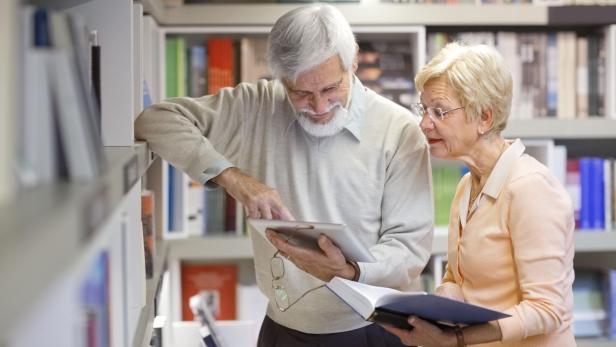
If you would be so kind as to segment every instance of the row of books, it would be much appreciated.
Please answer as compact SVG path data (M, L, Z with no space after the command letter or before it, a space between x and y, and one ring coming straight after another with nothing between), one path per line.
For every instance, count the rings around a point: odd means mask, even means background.
M413 80L414 72L414 61L415 49L412 47L407 37L403 39L375 40L358 40L359 48L359 62L356 74L363 84L383 96L407 108L411 108L418 100Z
M574 305L573 310L573 328L575 336L579 338L587 338L606 337L610 339L616 339L616 269L592 268L576 268L573 286ZM421 275L421 290L428 292L433 292L435 287L439 285L444 274L447 261L447 256L437 255L432 257L430 264Z
M616 46L616 26L611 25L602 33L579 34L572 31L526 32L462 32L456 33L434 32L427 35L428 59L436 54L446 43L457 40L473 44L479 43L494 46L504 57L512 72L514 81L511 119L522 119L542 117L552 117L563 119L597 117L616 118L615 97L616 87L613 81L616 77L616 61L614 57Z
M594 269L576 269L575 279L573 285L574 305L573 314L574 318L573 327L574 333L576 337L590 338L593 337L606 337L610 339L616 339L616 269L606 269L602 270Z
M613 231L616 224L616 162L611 158L585 157L567 159L566 146L555 145L553 140L524 140L527 153L546 165L564 185L571 197L575 212L577 229L586 231L593 230L602 230ZM169 180L182 187L179 189L171 188L177 194L172 198L170 231L185 231L189 235L198 236L227 233L245 234L243 212L240 205L221 189L209 190L202 185L191 181L186 175L180 173L180 182L175 179ZM437 162L433 166L432 170L436 225L448 225L450 208L460 178L469 170L465 166L442 164ZM177 177L175 171L172 177Z
M579 230L601 230L614 231L614 217L616 214L614 198L616 194L615 181L616 183L616 162L611 158L584 157L580 158L567 160L566 187L571 195L574 205L576 213L576 225Z
M190 299L197 295L201 297L203 308L208 311L215 320L255 319L254 315L245 315L247 311L263 313L267 302L264 296L260 294L256 286L247 286L238 284L238 269L236 264L230 263L214 263L210 264L188 263L181 263L181 282L182 320L187 321L198 319L191 308ZM574 305L573 310L573 328L575 336L579 338L604 337L611 339L616 339L616 269L583 269L576 269L576 277L573 284ZM430 288L417 288L432 293L435 283L439 283L443 272L439 269L438 274L423 273L422 278L434 278L434 280L422 280ZM434 266L444 268L447 259L443 257L435 260Z
M188 47L186 37L167 37L166 42L166 93L168 97L177 96L188 96L197 97L207 94L214 94L221 88L236 85L236 71L237 71L235 58L237 45L232 38L208 38L204 44L196 44ZM167 229L172 232L185 232L189 235L202 235L206 233L236 232L236 219L237 209L235 200L222 189L208 190L203 185L193 181L185 174L169 164L168 178L168 191L169 223ZM239 45L248 53L256 45L264 45L264 42L258 42L248 38L244 38ZM250 63L242 66L243 72L251 69Z
M565 146L555 144L553 140L523 140L527 153L547 166L566 188L571 198L575 212L576 228L582 231L614 231L616 224L616 161L612 158L584 157L567 159L567 150ZM433 185L435 205L435 225L448 225L451 204L457 185L462 175L467 172L467 168L463 167L441 164L437 162L432 165Z
M184 37L167 37L166 55L167 59L167 96L185 95L196 97L217 92L219 88L234 85L238 81L254 83L260 79L271 79L266 59L267 39L263 36L248 36L236 40L232 38L208 38L205 43L187 47L189 40ZM359 40L360 51L357 75L364 84L384 96L409 108L416 98L413 82L415 53L407 37L400 39Z
M270 79L270 74L265 57L267 41L265 37L244 37L238 40L228 37L213 37L206 39L204 43L189 45L186 37L172 36L166 39L166 71L167 77L166 92L168 97L177 96L189 96L196 97L215 93L221 88L235 85L238 81L255 82L262 78ZM235 56L239 56L239 61Z
M22 9L21 23L23 36L20 54L24 68L20 71L23 82L22 103L23 117L17 117L17 156L18 176L22 187L29 187L51 183L60 179L77 180L89 180L95 178L103 171L105 166L100 129L100 97L96 94L98 63L95 55L100 52L95 39L90 43L91 33L78 15L28 6Z

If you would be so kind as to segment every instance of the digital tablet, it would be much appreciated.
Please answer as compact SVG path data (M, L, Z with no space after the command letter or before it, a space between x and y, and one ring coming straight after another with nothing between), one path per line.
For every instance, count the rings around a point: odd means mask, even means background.
M359 239L342 224L325 223L315 222L291 221L256 219L248 218L247 222L250 227L267 239L265 233L266 229L272 229L288 239L291 244L306 248L320 250L317 243L317 239L321 233L326 235L342 252L348 260L359 262L376 262L376 260L367 248L363 245Z

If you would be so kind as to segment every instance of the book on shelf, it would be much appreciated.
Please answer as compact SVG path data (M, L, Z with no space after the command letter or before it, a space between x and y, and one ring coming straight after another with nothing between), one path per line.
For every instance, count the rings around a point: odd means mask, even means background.
M608 320L607 325L606 334L609 339L616 340L616 269L608 269L605 273L605 286L604 292L606 296L606 308Z
M562 30L558 31L526 32L432 32L427 34L427 56L428 60L449 42L457 40L472 44L486 44L495 47L503 56L512 74L513 80L513 96L510 119L525 119L551 117L559 119L581 119L592 117L616 118L616 77L616 60L612 57L616 56L616 28L611 24L602 31L592 32L577 32Z
M267 49L267 37L243 37L240 41L240 71L241 81L244 82L256 83L259 79L271 79L271 72L270 72L266 57Z
M328 288L359 315L366 320L378 323L392 325L403 328L410 328L407 319L413 315L425 320L444 326L470 325L479 324L508 317L509 315L498 311L443 297L422 292L402 292L391 288L379 287L335 277L325 285Z
M109 276L109 254L105 251L101 251L95 257L81 285L80 292L80 304L84 321L82 345L88 347L105 346L110 346L110 299Z
M207 41L207 90L208 94L216 94L221 88L235 86L235 68L234 63L235 47L231 38L209 38Z
M210 299L211 297L207 291L202 291L189 298L189 305L196 320L199 322L200 326L199 331L202 345L206 347L223 347L227 345L224 342L223 337L218 328L214 317L211 311L211 306Z
M441 165L433 164L432 169L433 187L433 191L435 210L435 225L448 225L449 221L449 215L451 204L455 194L458 183L462 176L462 168L454 165Z
M89 55L88 30L78 16L31 7L25 7L22 13L24 33L22 54L25 67L23 72L24 88L24 117L19 119L20 139L20 176L22 183L26 186L52 182L60 177L78 180L87 180L96 177L104 170L105 164L100 135L96 123L99 111L95 101L89 73Z
M604 336L606 332L605 329L608 318L606 310L606 297L603 291L603 275L600 270L582 269L576 269L575 279L573 285L573 318L573 332L576 337L597 337Z
M87 41L87 30L79 16L28 6L22 10L23 31L22 41L23 77L24 95L28 95L23 100L24 116L19 119L20 140L19 147L19 175L22 185L29 186L53 182L60 177L82 180L95 178L105 167L100 134L96 122L100 114L96 106L88 68L89 48Z
M155 196L153 191L145 190L141 194L141 219L143 227L144 254L145 256L145 269L146 279L152 278L154 271L154 260L157 256L156 252L155 217L154 213L155 209Z
M415 72L413 66L414 62L413 49L407 37L407 40L358 39L359 49L359 64L356 74L365 86L385 97L405 107L409 108L418 100L412 78Z
M237 305L237 294L238 272L237 265L233 264L207 264L189 263L183 262L180 266L182 309L182 320L193 320L194 316L189 304L189 299L196 294L203 294L209 310L214 318L218 320L234 320L237 316L236 303Z

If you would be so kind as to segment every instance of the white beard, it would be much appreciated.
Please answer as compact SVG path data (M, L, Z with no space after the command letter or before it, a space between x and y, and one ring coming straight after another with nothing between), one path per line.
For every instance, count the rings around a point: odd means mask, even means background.
M311 109L302 109L298 114L298 121L301 127L309 134L316 137L326 137L334 135L338 133L350 122L351 118L348 109L343 107L340 102L333 103L326 112L328 112L335 109L335 115L326 123L316 123L312 121L308 114L315 114Z

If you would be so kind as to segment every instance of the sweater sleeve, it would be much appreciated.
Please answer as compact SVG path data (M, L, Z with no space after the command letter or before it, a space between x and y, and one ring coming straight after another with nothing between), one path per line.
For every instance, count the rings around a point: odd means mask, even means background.
M360 263L361 273L360 282L406 290L411 288L425 266L431 254L433 228L432 185L428 144L416 123L408 123L402 134L396 151L392 156L387 171L382 203L382 219L378 242L370 249L379 262L374 263Z
M510 196L509 224L514 256L522 298L520 303L505 311L513 317L499 320L503 341L516 341L531 336L555 332L566 322L571 321L572 300L571 289L573 278L573 238L574 224L572 206L568 195L555 178L548 173L536 172L513 181L509 192Z
M135 134L137 139L146 140L153 151L187 174L193 179L204 184L227 168L233 166L242 148L243 133L246 128L246 123L253 119L259 109L259 103L268 96L268 83L264 81L256 85L243 83L233 88L224 88L214 95L208 95L198 98L172 98L151 106L142 112L135 121Z

